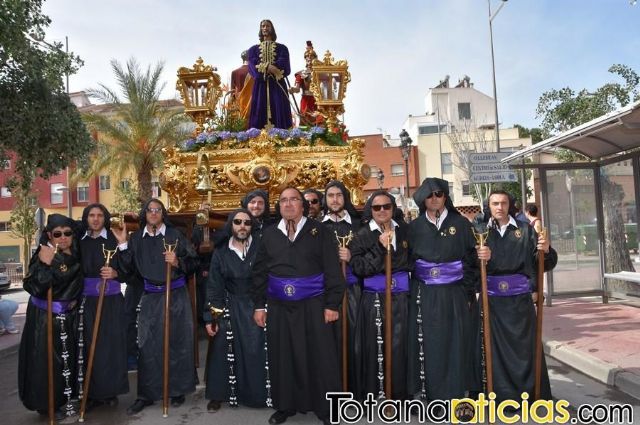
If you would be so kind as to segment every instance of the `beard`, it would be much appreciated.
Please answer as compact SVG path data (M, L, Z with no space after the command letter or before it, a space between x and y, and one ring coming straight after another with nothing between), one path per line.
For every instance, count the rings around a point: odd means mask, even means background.
M233 236L234 240L238 241L239 242L243 242L247 240L250 234L249 232L237 232L239 233L234 233Z

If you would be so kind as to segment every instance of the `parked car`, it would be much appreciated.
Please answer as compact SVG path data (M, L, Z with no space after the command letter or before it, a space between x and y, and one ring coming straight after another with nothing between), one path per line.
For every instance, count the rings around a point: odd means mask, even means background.
M6 264L2 263L0 263L0 273L6 273L7 271L7 269Z
M3 272L0 272L0 290L5 290L9 288L11 284L11 282L7 274ZM5 269L6 271L6 266Z

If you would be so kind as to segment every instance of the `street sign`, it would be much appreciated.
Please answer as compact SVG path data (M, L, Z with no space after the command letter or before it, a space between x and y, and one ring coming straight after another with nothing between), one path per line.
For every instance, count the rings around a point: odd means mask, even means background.
M485 152L483 153L469 153L469 159L472 164L497 163L501 163L499 162L511 154L507 152Z
M509 182L513 182L517 181L517 176L514 170L510 170L508 171L491 172L483 173L472 173L470 176L470 183L474 184L479 183Z
M511 153L501 152L486 152L482 153L469 153L470 167L470 183L477 183L512 182L517 181L517 175L508 165L500 162L503 158L507 157Z

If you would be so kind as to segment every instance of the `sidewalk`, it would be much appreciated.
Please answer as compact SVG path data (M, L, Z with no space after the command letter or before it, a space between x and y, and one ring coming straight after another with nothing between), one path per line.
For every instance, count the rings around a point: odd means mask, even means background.
M623 304L615 300L603 305L600 297L589 297L587 298L571 298L554 300L553 307L545 307L543 337L545 352L552 357L597 380L612 386L640 400L640 308Z
M627 305L615 301L603 305L599 297L560 299L554 300L553 306L544 308L544 331L543 336L545 352L552 357L597 380L612 386L640 400L640 308ZM0 336L0 358L18 350L21 334ZM22 331L27 303L21 303L13 320Z

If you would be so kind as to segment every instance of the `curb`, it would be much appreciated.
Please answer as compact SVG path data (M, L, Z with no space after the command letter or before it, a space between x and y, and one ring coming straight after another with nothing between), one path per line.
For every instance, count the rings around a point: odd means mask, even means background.
M556 341L543 339L543 344L544 352L551 357L605 384L612 386L625 393L637 399L640 399L640 376L634 373L610 363L605 362L593 356L570 347L565 343Z

